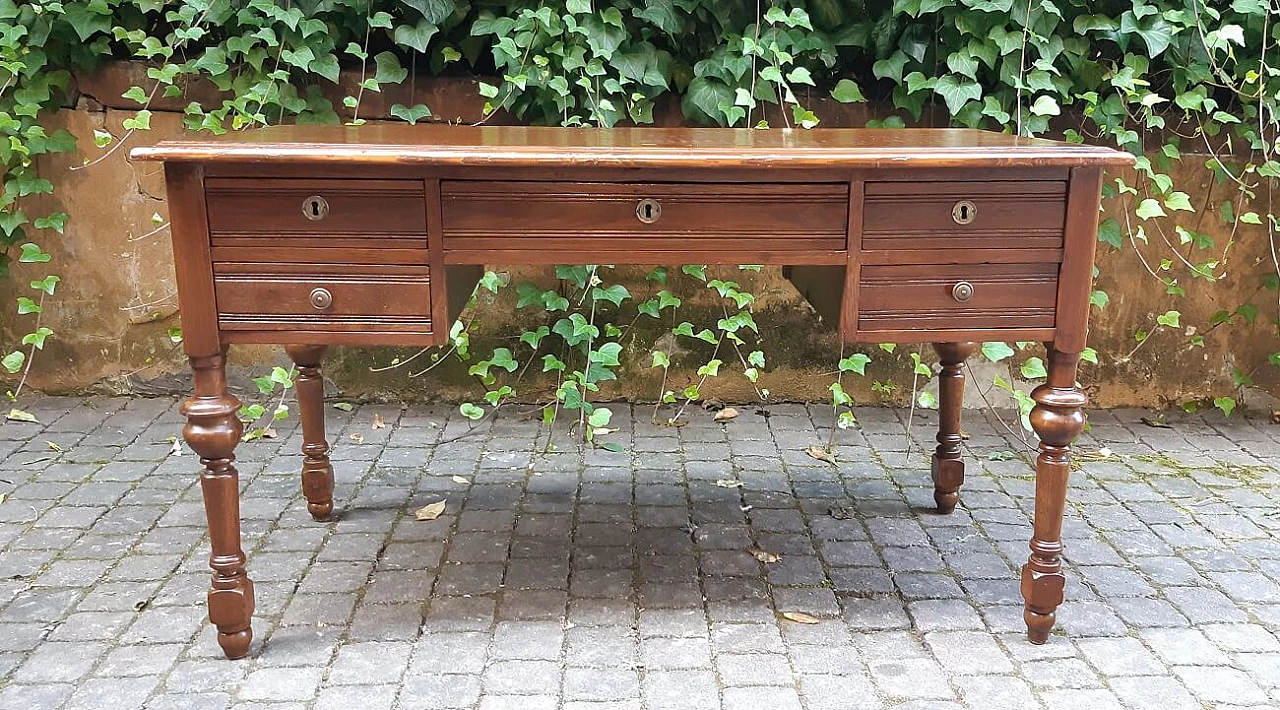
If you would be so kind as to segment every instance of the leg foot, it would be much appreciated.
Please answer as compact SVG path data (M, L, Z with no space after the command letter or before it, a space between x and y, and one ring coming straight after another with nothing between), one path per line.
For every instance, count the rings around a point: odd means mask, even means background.
M1030 415L1030 421L1040 440L1040 451L1036 465L1036 492L1033 536L1030 544L1031 554L1022 572L1021 589L1025 604L1024 614L1028 640L1035 645L1045 643L1056 621L1056 608L1062 603L1065 580L1061 563L1062 546L1061 533L1068 481L1070 445L1083 430L1085 421L1083 408L1088 399L1074 387L1079 353L1063 353L1048 345L1047 349L1048 361L1048 380L1033 391L1031 396L1037 403Z
M939 378L939 430L937 436L938 445L932 458L932 478L935 487L934 498L939 514L950 514L959 501L959 491L964 479L964 463L961 450L962 439L960 425L964 383L963 364L976 348L975 343L935 343L933 347L939 356L942 368Z
M200 456L204 469L200 478L211 542L210 565L213 575L208 597L209 619L218 628L218 640L227 658L236 659L247 655L252 638L251 619L254 608L253 585L245 571L246 558L241 547L238 474L234 466L234 449L244 431L237 415L241 403L226 391L224 354L190 358L195 380L195 394L181 404L180 411L188 420L183 433L187 445Z
M300 370L296 385L304 442L302 448L304 459L301 475L303 493L308 502L308 509L314 520L323 521L331 515L333 508L333 470L328 455L330 448L326 440L323 397L323 378L320 371L320 363L327 346L290 346L285 349Z

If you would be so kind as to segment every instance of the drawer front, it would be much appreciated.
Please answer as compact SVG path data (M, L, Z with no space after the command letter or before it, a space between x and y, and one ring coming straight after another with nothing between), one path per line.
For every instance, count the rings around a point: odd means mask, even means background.
M205 181L206 200L210 235L216 246L221 238L231 239L267 234L298 240L314 240L315 234L359 238L405 236L426 241L426 202L423 182L415 180L338 179L254 179L210 178ZM283 240L280 246L303 246L302 242L295 244Z
M430 331L431 303L429 271L423 266L381 270L376 274L292 273L277 269L227 271L226 267L215 270L215 291L221 328L225 330L281 330L293 328L342 331L371 327L380 331L397 330Z
M1031 264L877 265L864 265L861 270L858 303L858 330L864 331L1046 328L1054 327L1059 264L1051 263Z
M755 184L647 183L571 183L444 181L442 185L442 220L444 250L535 249L600 251L603 238L606 250L615 245L619 251L689 251L734 248L784 251L841 250L847 248L848 184L838 183L759 185Z
M1022 248L1061 249L1065 230L1067 182L1061 181L1011 181L1005 182L869 182L865 184L862 250L976 248L1017 249Z

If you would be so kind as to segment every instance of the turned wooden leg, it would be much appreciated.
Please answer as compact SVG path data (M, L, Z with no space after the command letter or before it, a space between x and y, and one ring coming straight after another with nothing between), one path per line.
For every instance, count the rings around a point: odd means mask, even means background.
M183 433L187 445L199 455L204 468L201 481L211 543L210 566L214 573L208 597L209 619L218 628L218 640L227 658L236 659L246 656L252 639L251 619L254 608L253 585L245 570L246 558L241 546L238 477L234 463L234 450L243 433L243 426L237 416L241 403L226 390L225 351L219 354L189 358L195 379L195 393L180 405L180 412L188 418Z
M332 466L328 457L329 447L325 435L323 379L320 370L320 363L327 346L289 346L285 349L299 369L296 385L304 442L302 448L304 459L301 476L303 493L308 502L308 510L316 521L326 520L332 512L334 479Z
M936 438L938 445L932 458L932 478L935 488L934 497L938 513L947 514L953 511L959 500L959 491L964 479L964 463L961 450L962 439L960 426L964 381L963 367L965 360L975 351L975 343L934 343L933 346L940 359L942 369L939 375L939 430Z
M1036 645L1046 642L1055 622L1055 610L1062 601L1065 580L1061 564L1062 543L1061 534L1069 472L1069 446L1084 429L1085 417L1082 409L1088 398L1074 387L1079 353L1063 353L1048 345L1048 380L1033 391L1031 396L1037 403L1030 415L1030 421L1040 440L1040 451L1036 465L1036 489L1033 537L1030 542L1031 554L1022 571L1021 589L1025 604L1024 616L1028 640Z

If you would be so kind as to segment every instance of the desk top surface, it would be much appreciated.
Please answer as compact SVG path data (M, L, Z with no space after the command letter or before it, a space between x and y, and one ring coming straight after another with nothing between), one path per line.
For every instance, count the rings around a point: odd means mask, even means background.
M132 159L155 161L300 164L347 163L458 166L531 167L566 166L634 168L683 167L742 167L805 168L1126 166L1134 163L1131 154L1103 147L1068 143L969 129L871 129L559 128L553 127L368 124L356 127L328 126L277 126L219 135L203 134L131 150Z

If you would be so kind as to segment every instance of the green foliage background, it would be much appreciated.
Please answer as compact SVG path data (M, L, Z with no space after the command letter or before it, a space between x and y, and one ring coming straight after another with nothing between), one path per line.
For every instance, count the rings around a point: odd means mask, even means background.
M2 363L12 374L25 371L52 331L40 325L40 312L53 303L58 279L39 241L42 230L63 230L65 214L25 214L23 197L54 191L58 176L39 175L32 161L41 154L75 149L72 136L41 127L49 111L65 102L72 72L118 57L147 61L149 81L124 93L140 110L125 126L131 133L150 127L149 103L157 96L179 97L188 81L204 79L228 93L216 105L189 104L184 117L190 128L219 131L280 122L360 123L364 97L417 75L459 73L493 77L478 86L492 112L500 108L529 123L606 126L651 122L655 101L674 96L691 123L759 126L767 103L776 124L812 127L821 121L802 98L817 90L842 102L881 101L896 107L896 115L874 125L893 127L932 111L956 124L1038 136L1053 129L1071 140L1115 145L1141 156L1135 182L1114 178L1104 189L1134 207L1125 219L1101 224L1102 248L1138 250L1153 285L1176 299L1192 288L1214 288L1236 239L1248 234L1268 240L1272 262L1251 265L1259 284L1254 299L1220 311L1207 323L1186 323L1176 308L1135 326L1135 350L1160 330L1192 349L1209 337L1277 341L1271 364L1280 365L1277 316L1276 212L1267 209L1280 171L1276 155L1280 4L1275 0L961 0L759 0L755 2L664 0L468 2L464 0L0 0L0 267L31 283L31 296L18 299L15 310L33 326ZM1193 148L1232 196L1218 204L1195 207L1169 174L1185 150ZM320 89L337 83L344 69L359 73L358 88L334 103ZM1216 239L1195 229L1198 210L1226 223L1230 240ZM432 116L429 105L394 105L393 116L412 123ZM588 338L583 362L599 363L602 345ZM609 293L594 269L582 287ZM112 151L122 138L102 133L97 148ZM1236 385L1246 387L1257 373L1236 369ZM1234 396L1212 402L1229 415L1236 404ZM1110 297L1099 290L1093 304L1104 309ZM1168 217L1187 216L1171 232ZM1033 378L1043 368L1034 364L1022 374Z

